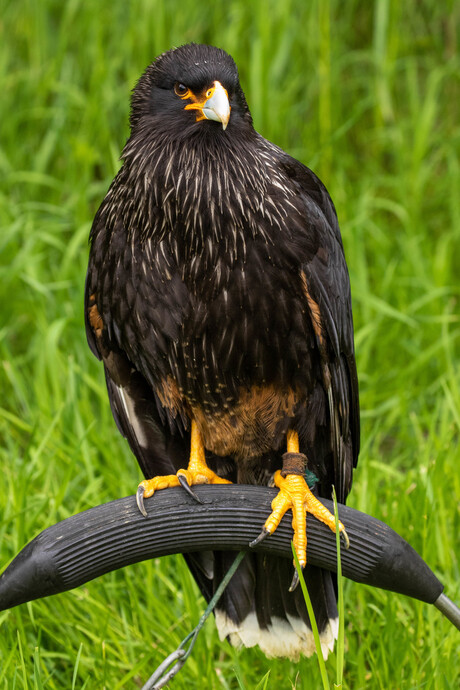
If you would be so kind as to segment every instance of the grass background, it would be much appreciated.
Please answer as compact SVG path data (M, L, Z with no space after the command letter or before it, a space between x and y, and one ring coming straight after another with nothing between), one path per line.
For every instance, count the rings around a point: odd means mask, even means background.
M19 549L45 527L76 512L133 492L141 473L112 422L101 368L87 349L81 313L90 221L119 165L118 156L128 134L129 92L146 65L160 52L188 41L211 42L228 50L236 60L257 130L318 172L336 202L351 276L362 409L362 451L349 504L384 520L410 541L440 577L449 595L459 603L459 429L460 115L459 2L427 0L408 3L397 0L293 0L161 1L0 0L0 392L0 563L6 565ZM136 688L196 624L204 604L180 557L143 563L108 575L77 590L0 613L0 688ZM460 680L460 637L433 607L399 596L347 582L345 589L346 633L345 688L458 688ZM270 661L255 649L238 653L220 641L210 620L173 688L318 688L320 679L316 660ZM326 664L333 682L334 654Z

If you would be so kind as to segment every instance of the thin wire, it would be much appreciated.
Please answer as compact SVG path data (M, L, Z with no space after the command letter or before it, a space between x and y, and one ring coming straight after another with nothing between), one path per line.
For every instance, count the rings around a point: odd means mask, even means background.
M246 552L241 550L236 557L233 563L222 580L195 628L187 635L175 651L170 654L157 668L142 688L142 690L159 690L165 686L182 668L191 653L198 635L205 622L214 609L220 598L244 557ZM187 650L185 647L190 640L190 643ZM173 663L175 664L168 672L168 669Z

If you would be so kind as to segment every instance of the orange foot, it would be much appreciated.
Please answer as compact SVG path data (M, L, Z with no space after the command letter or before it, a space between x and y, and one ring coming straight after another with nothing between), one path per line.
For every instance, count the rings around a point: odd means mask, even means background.
M280 490L278 494L272 501L272 512L266 521L261 533L249 546L255 546L275 531L285 513L291 508L293 517L292 524L294 532L293 541L301 569L305 567L307 561L306 554L307 541L306 530L306 513L309 512L335 532L335 516L313 495L306 482L304 476L306 461L306 457L298 451L298 437L296 442L288 438L288 452L283 457L283 470L278 470L274 476L274 483ZM343 524L339 520L339 530L345 541L346 549L349 545L349 540ZM296 570L289 591L295 590L299 580Z
M147 514L144 504L144 499L152 496L156 490L182 485L197 501L201 503L200 499L196 495L189 487L199 484L230 484L231 482L220 477L206 465L204 447L200 434L195 423L192 419L191 428L191 450L189 463L187 469L182 469L178 470L177 474L160 476L140 482L136 495L137 504L141 513L147 518Z

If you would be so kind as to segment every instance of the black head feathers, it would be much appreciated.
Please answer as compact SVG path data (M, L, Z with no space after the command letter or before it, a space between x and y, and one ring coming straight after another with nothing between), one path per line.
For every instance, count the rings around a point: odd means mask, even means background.
M175 84L183 84L194 92L204 89L218 80L227 91L232 107L245 116L245 120L251 122L249 111L244 94L239 83L238 69L232 57L222 49L203 44L190 43L163 53L152 63L147 68L137 83L132 95L130 123L133 129L142 117L166 112L168 106L172 108L172 96Z

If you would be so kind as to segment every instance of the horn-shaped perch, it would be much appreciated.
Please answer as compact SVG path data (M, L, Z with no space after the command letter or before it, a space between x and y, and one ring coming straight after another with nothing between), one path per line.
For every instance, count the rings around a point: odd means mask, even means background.
M144 560L171 554L210 550L249 550L248 543L256 538L269 512L276 489L242 485L198 486L193 488L203 503L197 503L180 488L159 491L146 501L147 519L140 514L133 496L113 501L73 516L46 529L22 549L0 577L0 611L35 599L70 590L106 573ZM350 538L350 548L341 550L342 574L351 580L406 595L436 606L460 630L460 609L443 594L443 585L413 548L385 523L349 507L338 505L338 512ZM307 562L336 572L336 536L323 524L308 515L307 520ZM292 532L290 516L285 516L275 533L255 548L259 551L292 558L291 544ZM332 501L323 500L324 504L333 512Z

